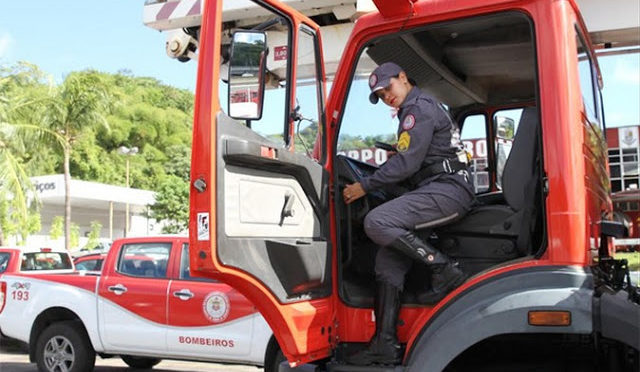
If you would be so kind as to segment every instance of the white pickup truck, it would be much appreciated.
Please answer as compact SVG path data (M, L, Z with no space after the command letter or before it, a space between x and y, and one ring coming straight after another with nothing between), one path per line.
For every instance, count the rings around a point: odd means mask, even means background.
M278 365L284 358L269 326L253 305L239 293L227 285L209 280L189 276L188 238L178 237L155 237L150 238L129 238L116 240L105 259L101 275L60 274L40 275L25 273L7 273L0 278L0 329L5 335L28 343L31 362L36 362L40 371L84 372L93 370L96 355L105 356L119 355L129 366L137 368L151 368L162 359L175 359L261 365L269 372L277 371Z

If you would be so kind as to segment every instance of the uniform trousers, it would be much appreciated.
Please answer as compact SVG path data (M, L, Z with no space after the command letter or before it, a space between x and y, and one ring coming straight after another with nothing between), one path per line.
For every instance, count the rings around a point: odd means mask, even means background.
M462 187L454 183L433 181L414 190L405 193L380 205L368 213L365 218L364 225L365 232L370 239L380 247L377 253L375 263L375 272L376 280L390 284L402 291L406 276L413 263L412 259L389 246L398 238L408 232L414 232L416 225L452 215L457 212L461 216L467 212L473 197L464 191ZM446 196L442 191L450 188L452 197Z

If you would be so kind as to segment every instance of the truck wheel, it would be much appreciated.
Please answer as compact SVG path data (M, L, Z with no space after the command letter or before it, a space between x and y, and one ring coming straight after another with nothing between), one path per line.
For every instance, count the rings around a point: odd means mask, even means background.
M140 369L150 369L154 366L161 362L161 359L144 357L133 356L127 355L122 355L121 358L127 365L133 368Z
M266 356L265 354L264 372L278 372L279 366L282 362L286 360L275 338L272 338L269 343L267 347Z
M95 363L95 352L87 335L74 321L66 321L53 324L46 328L40 335L37 340L35 357L39 372L81 372L93 370Z

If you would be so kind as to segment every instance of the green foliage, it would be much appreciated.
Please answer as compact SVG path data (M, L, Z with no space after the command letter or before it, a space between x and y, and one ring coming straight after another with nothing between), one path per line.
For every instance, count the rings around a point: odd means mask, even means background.
M70 228L70 242L69 247L72 248L77 248L79 245L80 230L78 225L74 223L71 223Z
M21 176L23 184L17 190L28 190L28 177L64 172L64 150L69 152L69 168L72 178L125 186L125 157L116 152L120 146L139 147L140 153L130 157L130 186L168 194L159 197L167 203L155 208L156 213L173 221L168 229L185 229L188 218L188 185L194 96L191 92L161 84L158 80L146 77L135 77L126 71L110 74L89 70L70 73L61 84L55 85L51 77L30 63L20 63L10 66L0 66L0 164L0 173L16 168L13 184L0 181L0 192L6 192L3 196L17 194L8 190L8 186L17 187ZM28 217L29 209L24 198L23 227L18 226L13 214L17 210L6 196L0 199L0 243L3 237L34 229L37 223ZM53 240L63 235L62 217L56 217L51 233ZM17 124L29 126L28 130L7 129L9 119ZM7 167L6 158L11 160L12 168Z
M98 244L98 240L100 236L100 232L102 228L102 224L98 221L93 220L95 221L91 221L91 231L90 231L88 236L88 240L85 246L85 248L89 249L90 250L94 249Z
M10 211L10 201L8 200L6 192L0 191L0 241L2 241L7 237L15 234L17 230L17 227L12 217L12 213ZM6 244L3 241L2 245Z
M362 137L343 134L344 135L340 135L338 145L338 151L343 151L359 149L372 148L375 146L375 142L378 141L390 144L395 144L397 141L395 134L379 135Z
M55 216L52 221L51 226L51 228L49 233L51 240L56 240L63 236L64 230L64 218L61 216Z
M616 252L615 257L617 259L626 259L628 262L628 266L630 271L640 271L640 252Z
M189 212L189 185L188 181L174 175L168 175L161 181L157 195L155 204L151 207L154 218L158 220L167 220L168 224L163 227L163 233L178 233L186 230L188 226Z

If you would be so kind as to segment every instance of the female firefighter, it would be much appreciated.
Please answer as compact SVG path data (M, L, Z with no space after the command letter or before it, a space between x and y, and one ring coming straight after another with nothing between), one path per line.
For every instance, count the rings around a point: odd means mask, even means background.
M380 99L389 106L398 109L399 124L398 131L397 153L370 176L343 188L343 198L348 205L374 190L402 184L406 192L370 211L365 217L364 226L367 236L380 247L376 255L375 272L377 286L375 304L376 332L365 350L348 356L348 362L356 365L381 364L398 364L401 359L401 347L397 339L396 326L400 305L400 296L407 273L416 259L431 269L431 289L417 297L421 303L435 303L453 289L463 283L466 277L448 257L415 234L416 226L462 217L469 209L474 199L474 192L467 169L467 158L461 143L458 128L440 102L418 89L398 64L387 62L377 67L369 77L370 94L369 99L375 105Z

